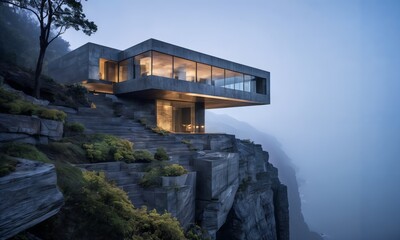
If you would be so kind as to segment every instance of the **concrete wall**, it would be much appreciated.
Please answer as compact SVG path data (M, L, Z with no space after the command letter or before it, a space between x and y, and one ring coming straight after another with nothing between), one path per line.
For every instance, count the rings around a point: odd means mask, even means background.
M69 84L81 82L84 80L93 79L99 79L99 58L104 58L109 60L118 61L118 54L120 50L115 49L91 43L88 43L55 60L48 65L48 75L53 78L58 82L66 84Z

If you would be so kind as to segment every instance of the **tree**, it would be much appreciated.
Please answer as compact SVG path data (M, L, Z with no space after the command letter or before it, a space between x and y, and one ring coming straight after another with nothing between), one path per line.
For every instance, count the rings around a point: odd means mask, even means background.
M40 76L42 71L43 63L47 48L51 43L68 29L73 28L78 31L81 30L86 34L90 36L93 33L97 31L97 27L95 23L88 20L83 12L82 5L80 0L0 0L0 2L6 3L28 11L32 13L34 18L39 22L40 35L39 36L39 44L40 48L37 60L34 81L34 95L36 98L40 98Z

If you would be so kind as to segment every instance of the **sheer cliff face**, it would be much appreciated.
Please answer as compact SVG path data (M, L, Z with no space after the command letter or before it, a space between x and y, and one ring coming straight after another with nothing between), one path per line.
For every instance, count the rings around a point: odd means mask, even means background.
M235 139L234 135L220 134L187 134L181 136L191 143L198 151L193 161L193 170L197 173L196 196L196 221L208 234L211 239L237 239L244 240L256 239L289 240L289 210L286 186L280 183L277 169L268 162L269 154L262 149L261 145L255 144L249 141Z
M233 205L229 213L225 223L217 233L217 239L274 239L283 240L289 239L289 217L287 193L286 186L280 183L278 176L277 169L268 162L268 153L263 151L260 145L256 145L237 140L237 146L240 157L239 160L239 180L240 184L235 196Z
M318 234L311 232L304 220L301 209L301 204L296 177L295 171L290 159L283 150L279 142L273 137L267 134L258 131L246 123L238 121L226 115L219 115L207 112L207 131L212 132L224 132L237 135L235 137L246 139L250 138L253 141L262 144L263 148L269 153L269 162L279 169L279 178L283 184L287 186L288 197L290 209L290 240L318 240L322 239Z

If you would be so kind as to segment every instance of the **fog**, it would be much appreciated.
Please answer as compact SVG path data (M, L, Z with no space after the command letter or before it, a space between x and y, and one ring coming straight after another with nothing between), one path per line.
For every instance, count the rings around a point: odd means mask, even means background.
M259 130L275 136L296 167L302 200L303 214L311 229L326 235L325 239L400 239L400 96L400 1L394 1L234 1L112 1L93 1L83 2L88 18L94 20L99 27L99 31L89 38L72 30L63 35L73 49L89 41L123 50L150 37L205 53L266 70L271 72L271 105L214 110L250 124Z

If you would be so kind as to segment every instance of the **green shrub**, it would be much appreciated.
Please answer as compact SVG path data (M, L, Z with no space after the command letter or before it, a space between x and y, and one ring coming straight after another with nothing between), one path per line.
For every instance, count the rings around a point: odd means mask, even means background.
M64 121L67 115L66 116L65 112L54 109L41 109L40 112L39 117L47 119L60 121Z
M165 166L162 170L162 176L180 176L186 174L188 171L182 166L178 164L173 164L171 165Z
M18 161L15 159L4 154L0 153L0 177L6 176L7 175L15 171Z
M83 124L75 122L71 122L64 124L64 132L67 133L73 133L80 134L84 132L85 128Z
M158 148L155 153L154 155L154 159L158 160L159 161L165 161L169 160L169 157L165 149L163 148Z
M137 150L133 152L134 157L134 161L136 162L149 163L155 160L153 156L149 151L145 150Z
M0 87L0 105L6 103L14 101L20 98L19 97L19 96L13 93L6 91L4 88Z
M111 135L101 134L96 134L89 138L88 137L88 143L81 144L85 150L88 158L93 162L116 161L123 160L129 162L135 160L133 149L133 143L127 140L121 139L117 137Z
M24 143L12 142L14 143L9 143L5 144L0 147L1 152L7 155L15 157L23 158L31 160L34 160L42 162L49 163L50 161L47 157L46 155L41 152L34 146L29 144Z
M67 115L62 111L54 109L47 109L43 107L35 105L27 101L23 100L17 95L13 93L7 91L0 87L0 112L5 113L19 115L26 115L30 116L33 115L37 115L42 118L60 121L64 121Z
M153 187L160 186L161 184L161 177L164 176L179 176L183 175L187 173L187 170L183 168L184 167L178 164L173 164L171 165L167 163L160 162L156 162L148 168L147 172L145 173L143 177L140 181L140 185L145 188L149 187Z
M33 228L33 233L37 236L43 239L150 239L185 239L181 228L178 221L169 214L165 213L160 215L155 210L148 212L146 208L135 209L129 200L125 192L111 184L107 182L103 173L89 172L85 172L77 176L73 175L72 177L81 179L80 185L74 185L73 191L67 194L65 205L56 216L39 224ZM71 178L69 170L64 172L60 172L61 178Z
M156 133L160 135L167 136L165 135L169 135L170 132L166 130L159 127L152 127L151 130Z
M139 184L143 187L147 188L149 187L153 187L160 186L161 184L161 169L159 168L152 168L152 169L145 173Z

